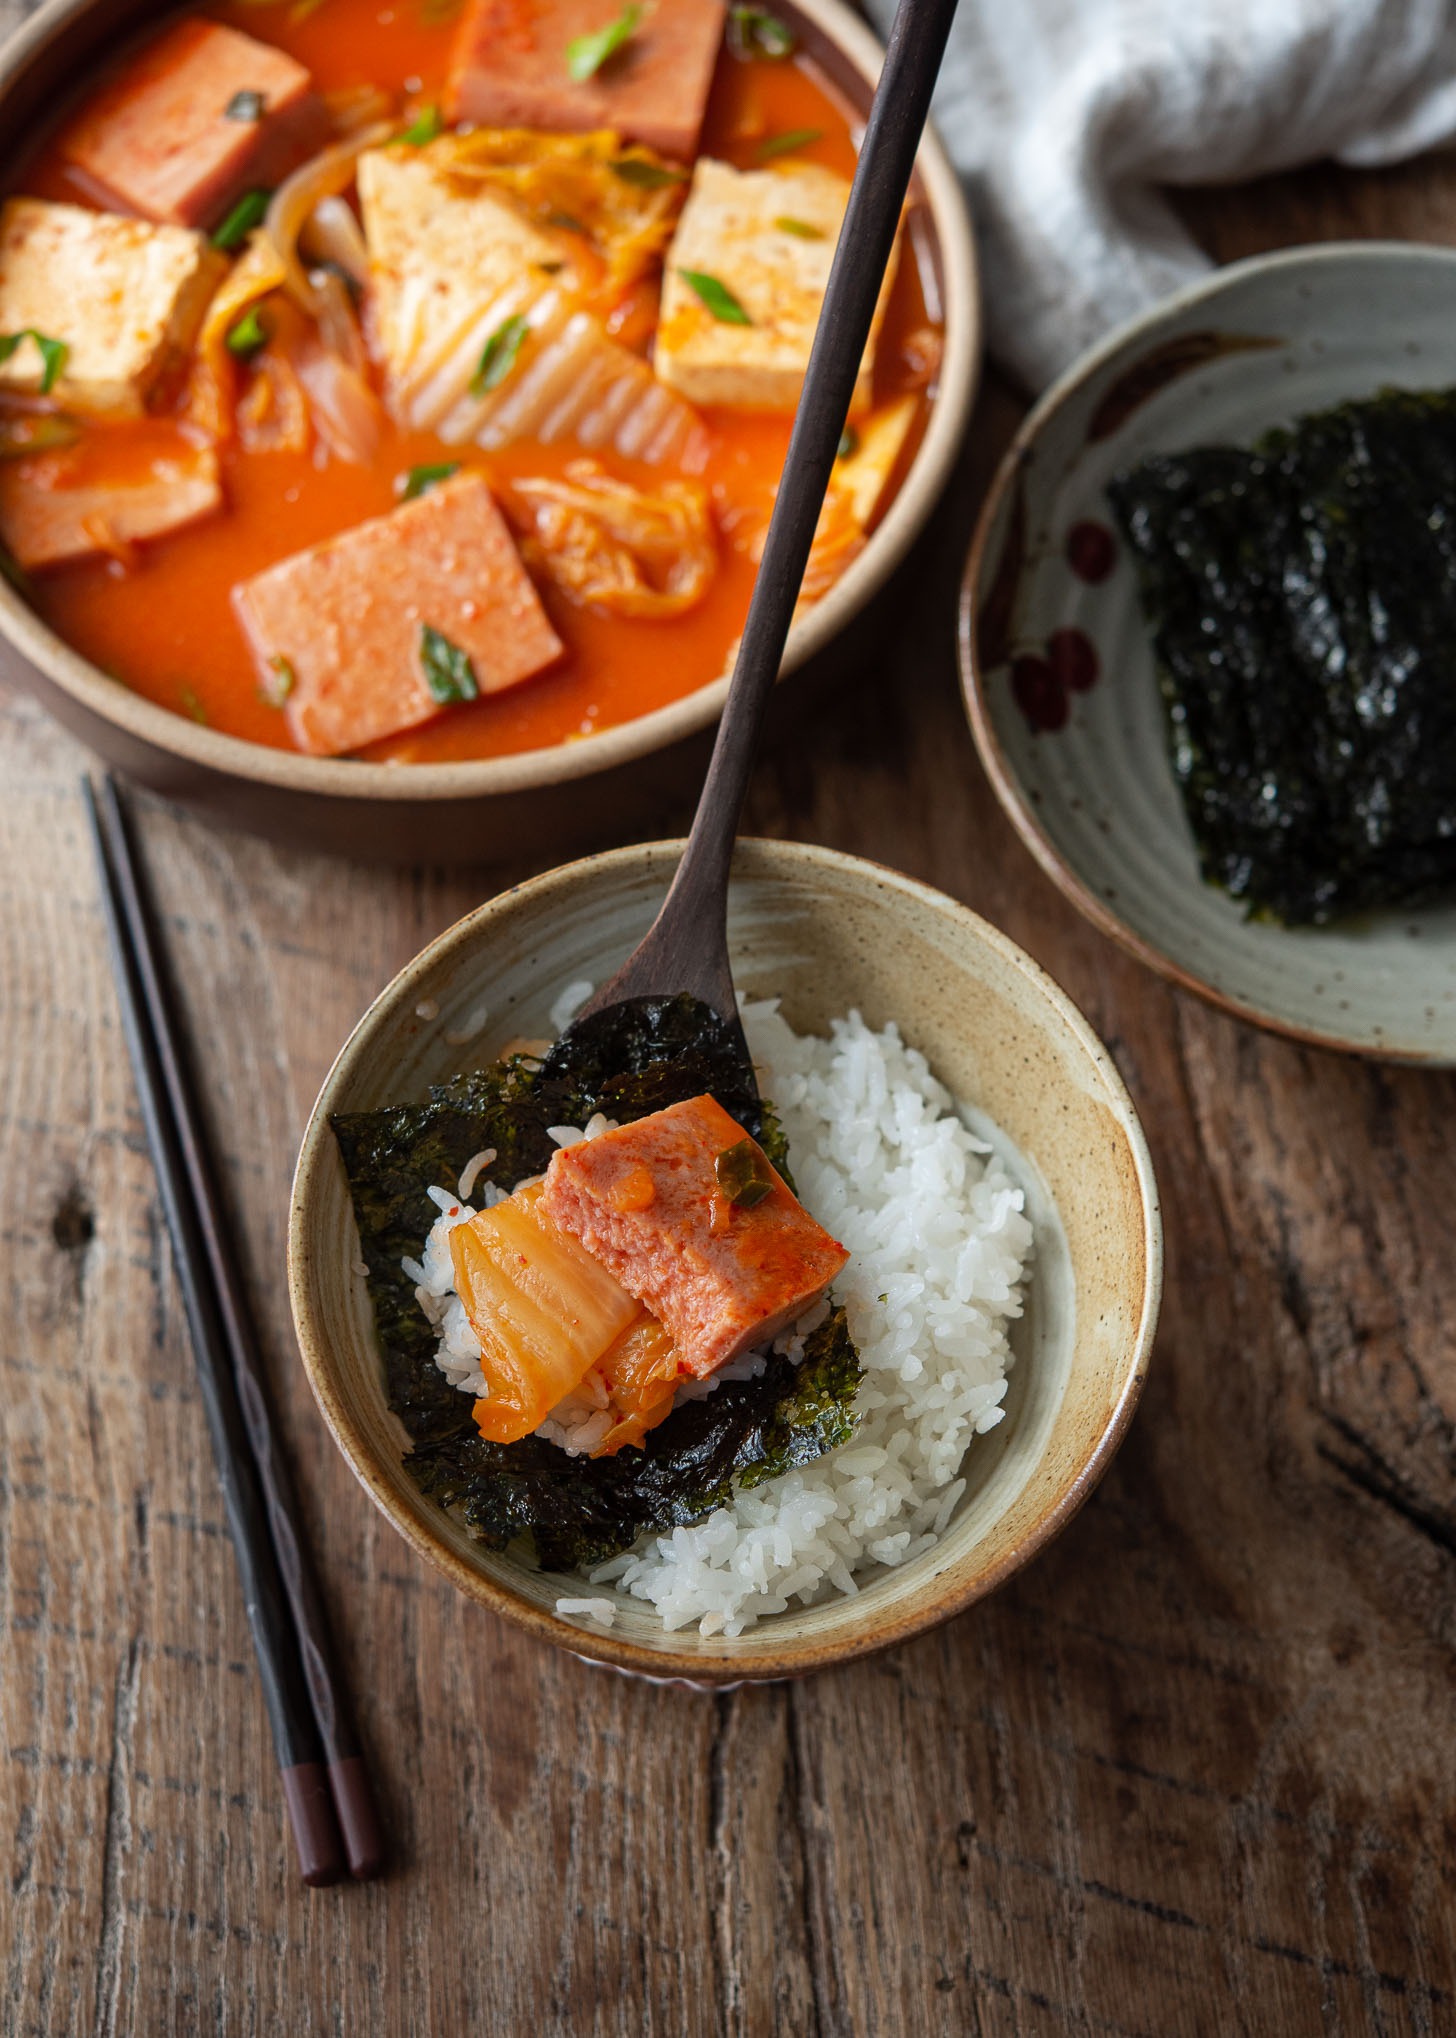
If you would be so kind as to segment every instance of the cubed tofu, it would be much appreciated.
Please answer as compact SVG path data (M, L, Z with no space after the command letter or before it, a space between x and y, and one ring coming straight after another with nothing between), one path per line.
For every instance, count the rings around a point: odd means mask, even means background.
M365 151L358 160L357 180L370 263L370 324L377 352L391 378L405 378L451 347L463 331L480 321L497 323L531 305L550 284L561 262L560 248L503 198L452 179L430 156L408 147Z
M801 163L747 172L709 158L700 159L668 253L654 361L659 378L695 403L791 412L797 405L849 192L848 180L821 166ZM898 239L880 292L849 415L862 415L871 405L875 348L898 261ZM726 288L748 317L746 324L718 318L683 272L709 276Z
M0 334L33 330L65 343L68 353L52 394L63 408L95 415L135 416L143 412L149 394L191 346L209 301L228 264L198 233L18 196L0 206ZM0 390L36 391L42 383L43 365L35 345L25 341L0 368Z
M0 541L24 570L34 572L104 554L124 556L131 546L166 535L220 509L223 498L215 449L195 443L176 425L159 421L111 432L103 428L87 436L75 447L0 466Z
M711 1096L702 1095L556 1152L548 1169L541 1208L561 1229L571 1234L659 1321L673 1341L684 1371L702 1378L745 1351L769 1341L820 1300L849 1254L808 1214L743 1130ZM760 1199L733 1202L718 1176L718 1158L733 1148L745 1148Z
M568 68L568 45L598 32L622 15L619 0L469 0L454 46L446 102L450 119L484 126L537 128L560 133L609 129L681 162L690 162L696 151L725 17L724 0L661 0L643 9L634 33L587 79L573 81Z
M183 225L214 226L246 189L272 187L329 140L331 124L308 71L278 48L211 21L190 16L169 28L88 100L61 137L60 149L68 164L107 201L118 202L146 218Z
M693 408L657 380L646 362L608 336L597 317L581 305L572 257L506 200L454 177L431 150L393 147L364 153L358 163L358 183L370 259L369 326L372 350L384 369L385 402L398 423L459 445L471 441L491 451L529 439L548 444L573 439L594 450L608 444L627 457L696 471L706 454L706 436ZM516 331L520 354L493 388L477 387L474 374L491 339Z
M471 472L437 485L416 500L291 557L234 588L233 602L265 686L286 685L286 713L297 746L316 756L348 752L436 717L450 701L431 691L422 657L428 628L469 659L477 692L490 694L525 681L555 661L562 650L486 482Z
M906 443L919 406L919 397L911 392L872 412L857 425L853 450L836 462L829 487L843 494L858 525L867 530L877 510Z

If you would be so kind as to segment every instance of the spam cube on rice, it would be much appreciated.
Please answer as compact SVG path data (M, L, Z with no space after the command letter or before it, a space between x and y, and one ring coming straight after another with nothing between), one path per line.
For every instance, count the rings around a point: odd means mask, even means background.
M623 12L618 0L470 0L458 31L445 101L450 119L495 127L531 127L559 133L606 129L686 163L696 150L725 17L724 0L660 0L643 10L631 35L590 77L574 81L568 68L568 45L611 25Z
M562 650L485 480L469 472L435 486L418 499L291 557L234 588L233 602L266 689L278 688L298 747L315 755L338 755L433 719L452 701L502 690L528 679L556 660ZM438 666L432 687L427 631L470 662L468 688L440 690Z
M220 509L223 500L217 452L170 421L154 420L120 434L101 432L86 435L76 446L0 465L0 541L24 570L34 572L107 553L126 560L133 546L180 529Z
M850 188L846 179L819 165L799 163L746 172L707 157L696 164L692 186L667 256L655 356L656 374L694 403L788 412L797 406ZM875 350L898 259L898 238L882 284L849 413L862 415L870 407ZM684 273L709 277L725 288L747 316L747 324L720 318Z
M182 363L227 263L200 234L176 226L161 226L27 197L13 197L0 206L0 334L37 332L66 345L64 365L51 393L61 407L96 415L137 416L169 369ZM39 350L26 340L0 367L0 390L38 391L44 372Z
M184 225L215 225L246 189L272 187L329 140L329 119L308 71L281 50L219 24L193 16L172 25L93 97L61 137L61 153L97 194L150 219Z
M712 1097L704 1094L555 1153L540 1206L552 1221L571 1234L662 1324L674 1343L684 1370L703 1378L739 1354L769 1341L820 1299L849 1256L805 1210L742 1129ZM747 1146L762 1197L750 1206L732 1201L717 1173L720 1155Z

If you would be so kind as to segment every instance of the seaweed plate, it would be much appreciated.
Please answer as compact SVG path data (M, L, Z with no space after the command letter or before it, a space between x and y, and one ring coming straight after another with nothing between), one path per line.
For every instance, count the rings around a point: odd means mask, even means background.
M1430 391L1456 387L1456 252L1411 244L1361 243L1304 248L1242 262L1171 298L1087 354L1034 408L1001 466L973 540L962 603L962 674L971 726L997 794L1042 866L1086 915L1156 970L1238 1016L1319 1045L1438 1065L1456 1064L1456 899L1346 913L1325 925L1285 926L1205 879L1169 752L1166 712L1131 557L1117 530L1107 486L1142 463L1204 447L1251 447L1272 430L1387 390Z

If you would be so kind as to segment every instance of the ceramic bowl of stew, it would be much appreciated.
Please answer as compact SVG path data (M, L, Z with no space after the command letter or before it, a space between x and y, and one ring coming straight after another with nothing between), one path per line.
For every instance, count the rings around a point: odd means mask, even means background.
M492 1550L419 1490L405 1464L405 1434L390 1407L347 1180L330 1118L423 1098L431 1085L487 1064L520 1038L550 1037L552 1009L569 983L605 979L646 931L678 863L680 842L613 850L564 866L499 895L433 941L375 1000L340 1053L311 1115L295 1176L289 1232L290 1294L302 1358L324 1419L362 1487L407 1542L470 1598L536 1636L604 1664L662 1679L713 1685L804 1675L906 1640L961 1611L1005 1581L1072 1519L1110 1461L1132 1417L1150 1358L1161 1289L1162 1247L1156 1181L1135 1109L1106 1050L1064 993L1005 935L944 894L862 859L799 843L745 840L735 852L728 935L736 984L750 996L776 997L797 1032L826 1034L834 1018L855 1008L877 1029L894 1020L964 1111L994 1122L1025 1193L1034 1239L1024 1311L1014 1324L1005 1420L971 1441L960 1469L966 1485L937 1544L895 1569L870 1568L855 1591L773 1613L735 1637L666 1627L653 1609L622 1592L609 1628L557 1611L557 1600L591 1593L582 1578L541 1569L518 1545Z
M35 574L27 588L0 579L0 674L33 690L56 717L125 774L220 821L303 845L376 860L490 861L577 847L634 830L691 792L720 710L754 567L741 546L723 542L718 580L699 609L663 622L599 620L548 589L548 610L568 650L560 667L505 693L454 707L428 727L342 755L310 755L292 746L228 601L233 582L397 504L406 472L431 458L430 444L397 433L371 468L318 460L296 474L277 452L252 461L225 446L221 453L226 512L142 549ZM862 646L888 580L928 520L952 468L975 394L982 341L974 251L960 186L936 138L925 137L906 215L900 267L881 333L874 404L919 392L918 410L860 550L793 627L782 670L833 673ZM749 168L789 148L847 176L882 54L871 32L838 0L775 0L775 14L795 43L787 61L750 63L719 53L700 150ZM88 202L58 171L51 139L134 46L153 37L169 13L142 0L48 0L0 53L0 193ZM444 9L381 14L364 0L326 0L315 10L264 9L239 3L215 15L253 38L277 40L331 92L383 79L406 117L437 88L453 33ZM737 473L767 518L791 418L710 412L719 468Z

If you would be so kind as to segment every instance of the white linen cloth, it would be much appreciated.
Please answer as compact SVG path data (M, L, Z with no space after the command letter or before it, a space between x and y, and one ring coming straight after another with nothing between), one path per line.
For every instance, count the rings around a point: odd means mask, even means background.
M1229 182L1327 156L1362 167L1391 163L1456 135L1456 0L961 0L933 107L939 133L967 183L983 264L991 352L1034 390L1049 381L1101 334L1209 267L1157 187ZM887 32L896 0L866 0L881 33Z

